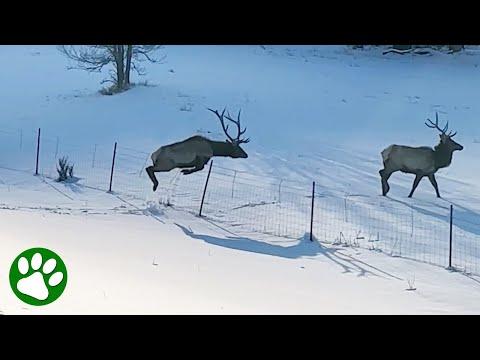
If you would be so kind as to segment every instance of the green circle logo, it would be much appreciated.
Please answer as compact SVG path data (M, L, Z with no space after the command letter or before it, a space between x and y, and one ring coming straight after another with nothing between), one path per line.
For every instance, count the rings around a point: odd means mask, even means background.
M11 266L9 278L11 287L16 296L22 301L30 305L41 306L49 304L55 301L62 295L67 283L67 270L63 261L57 254L50 250L45 248L32 248L22 252L13 262Z

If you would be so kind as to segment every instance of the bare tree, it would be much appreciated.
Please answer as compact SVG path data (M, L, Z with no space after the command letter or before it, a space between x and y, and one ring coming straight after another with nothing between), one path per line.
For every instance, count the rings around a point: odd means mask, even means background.
M79 69L91 72L101 72L104 67L110 66L110 78L103 80L102 83L109 82L113 84L109 89L110 94L126 90L131 86L130 77L132 69L139 75L146 75L145 67L141 65L143 62L158 63L164 60L165 56L159 56L158 51L163 47L159 45L61 45L58 50L71 60L75 62L75 66L68 67L71 69Z

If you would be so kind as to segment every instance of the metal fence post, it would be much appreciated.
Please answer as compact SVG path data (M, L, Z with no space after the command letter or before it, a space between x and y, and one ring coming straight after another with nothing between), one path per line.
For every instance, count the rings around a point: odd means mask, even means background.
M203 193L202 197L201 204L199 212L199 217L203 216L202 215L202 212L204 201L205 196L209 180L211 172L213 161L211 159L209 169L207 177L205 184Z
M112 161L111 174L110 178L109 191L107 192L112 192L112 187L113 177L115 161L117 145L117 142L115 142L114 148Z
M41 130L39 127L38 131L37 144L36 163L36 168L35 175L38 175L39 161L40 142L40 136Z
M232 183L231 196L233 199L234 195L234 188L236 177L237 172L235 169L233 178Z
M149 159L151 158L151 157L150 153L149 156L148 154L143 165L139 172L139 176L140 178L143 173L144 169L145 169Z
M313 241L313 225L314 207L315 189L315 181L313 182L312 191L312 198L311 209L310 234L310 241Z
M284 179L281 179L279 184L278 193L278 202L281 203L281 187L283 180Z
M54 155L55 160L57 159L59 147L59 140L60 142L58 135L56 138L56 142L55 157Z
M450 205L450 223L449 250L449 268L452 268L452 249L453 231L453 205Z
M94 168L95 164L95 158L96 154L97 144L94 145L94 150L92 160L92 168Z

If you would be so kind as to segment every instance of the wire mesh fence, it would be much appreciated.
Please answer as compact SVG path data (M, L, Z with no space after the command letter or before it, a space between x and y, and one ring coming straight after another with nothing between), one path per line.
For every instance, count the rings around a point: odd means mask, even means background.
M155 194L159 203L198 215L203 200L202 215L240 234L254 233L296 240L314 238L320 242L343 246L358 247L445 267L451 266L455 269L480 276L480 219L477 213L457 205L453 209L453 223L450 222L450 206L423 207L409 203L381 197L358 195L334 195L332 190L318 187L314 196L312 217L312 185L265 177L219 166L213 164L206 189L207 171L201 171L185 176L178 170L157 174L159 185ZM103 191L109 190L113 159L115 162L112 181L112 192L146 202L152 196L152 184L145 171L150 162L150 153L118 145L114 155L114 146L96 145L81 147L63 141L58 137L41 135L38 166L40 175L56 180L59 157L66 156L74 167L74 183ZM38 131L25 131L17 129L1 129L0 134L0 149L9 155L0 159L0 166L35 172Z

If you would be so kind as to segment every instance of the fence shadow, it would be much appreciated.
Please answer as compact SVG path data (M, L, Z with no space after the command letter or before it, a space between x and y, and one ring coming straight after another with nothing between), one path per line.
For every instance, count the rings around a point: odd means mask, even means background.
M476 235L480 235L480 214L477 213L469 209L449 201L448 202L454 205L454 210L453 225L465 231ZM401 204L421 214L438 219L439 220L448 224L449 224L449 215L442 215L417 205L393 198L388 198L393 201Z
M454 206L453 217L454 225L468 232L478 235L480 235L480 213L474 211L451 201L448 201Z
M359 276L364 276L368 274L375 276L388 277L403 280L395 276L348 255L342 253L341 249L333 247L327 248L323 246L316 240L312 242L309 239L309 234L304 235L297 244L290 246L284 246L276 245L260 241L245 237L233 236L219 237L208 235L198 234L188 228L177 223L175 223L186 235L194 239L201 240L209 244L237 250L290 259L307 258L314 258L320 255L325 257L336 265L342 269L342 273L353 273Z
M368 161L369 166L361 169L356 167L357 158L339 162L328 153L313 156L318 159L316 174L325 178L327 184L336 180L339 174L348 174L347 181L331 189L317 184L314 212L314 234L326 239L343 231L355 235L356 245L365 248L374 237L380 242L380 231L385 250L388 242L393 244L390 255L398 244L401 256L442 266L448 237L449 205L454 205L453 219L455 228L453 239L455 263L470 266L474 264L477 275L480 228L480 209L474 207L469 209L449 201L414 201L388 197L392 204L377 200L381 188L377 168L380 164L374 158ZM290 169L271 178L255 173L256 167L239 170L215 166L212 173L214 182L205 193L206 214L210 209L218 222L227 221L232 225L246 225L250 227L247 238L224 229L219 237L196 234L191 230L181 227L185 234L216 246L289 259L310 258L318 261L327 259L337 264L345 272L357 273L361 276L369 272L392 276L364 262L350 249L326 246L317 242L311 243L306 236L298 238L306 229L305 224L311 217L311 204L310 185L290 179ZM206 187L204 173L184 177L179 170L169 175L163 174L157 194L150 193L151 184L144 170L150 158L149 152L115 145L112 158L111 147L85 152L88 147L63 147L77 162L75 173L82 176L69 183L58 183L54 181L59 141L58 137L40 137L40 129L25 132L9 132L12 140L2 144L10 147L9 156L3 159L0 169L17 171L19 175L34 174L36 167L39 171L38 178L71 202L78 202L90 193L86 189L93 189L105 192L112 184L111 195L125 195L145 202L157 195L158 201L188 212L197 207ZM289 239L293 238L295 245L282 246L273 242L262 242L254 233L265 235L282 234ZM164 223L162 213L155 207L140 208L130 203L134 208L130 213L142 213ZM29 180L21 176L0 180L0 184L9 186L29 185ZM392 179L393 185L407 194L412 181L400 176ZM301 165L296 171L301 179L311 178L310 168ZM325 162L342 170L335 177L321 166ZM366 192L363 196L352 192L360 182ZM463 201L467 207L475 206L469 201ZM373 181L362 182L366 177ZM38 146L45 139L46 144ZM407 253L402 256L404 247Z

